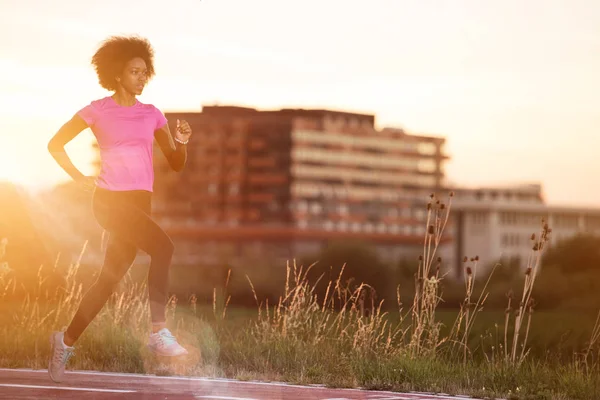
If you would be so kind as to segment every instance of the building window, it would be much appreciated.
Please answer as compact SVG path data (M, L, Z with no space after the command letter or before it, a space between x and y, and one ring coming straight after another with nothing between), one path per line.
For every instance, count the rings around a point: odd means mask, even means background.
M518 220L516 212L501 212L500 215L500 222L501 224L510 225L516 225Z
M312 213L317 215L321 213L323 208L321 204L317 203L312 203L310 207Z
M485 224L486 220L486 214L483 212L474 212L471 216L472 222L475 224Z
M431 159L423 159L418 161L418 170L422 172L431 173L435 172L437 168L437 164L435 160Z
M519 247L524 245L524 237L521 235L517 233L504 233L501 237L501 246L504 247Z
M306 201L302 200L298 202L298 210L301 212L306 212L308 208L308 205Z
M437 151L437 147L435 143L427 142L423 142L418 144L418 152L422 154L428 155L432 155L436 153Z
M276 201L271 201L273 202L270 202L268 207L269 211L273 212L277 212L280 208L280 204Z
M342 215L347 215L348 213L348 206L345 204L340 204L338 207L339 214Z

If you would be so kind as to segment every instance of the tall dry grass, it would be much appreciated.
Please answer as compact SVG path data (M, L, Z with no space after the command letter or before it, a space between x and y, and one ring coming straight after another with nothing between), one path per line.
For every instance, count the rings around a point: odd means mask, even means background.
M136 372L194 374L248 378L285 380L303 383L325 383L336 386L357 386L404 390L442 391L459 394L513 396L549 391L548 398L595 398L600 383L594 374L600 370L594 358L600 333L600 315L589 343L588 350L570 365L549 366L528 358L528 341L534 307L532 292L539 270L541 255L552 231L543 221L539 234L532 236L532 248L518 305L513 307L514 298L509 296L502 340L491 340L492 348L484 354L486 361L482 364L473 357L475 349L482 352L483 346L469 342L475 321L484 308L491 274L480 290L476 290L479 256L465 257L465 297L453 325L447 334L442 334L442 323L438 317L438 306L442 299L441 284L445 277L441 269L442 261L437 254L450 215L452 194L445 200L432 195L427 204L427 227L415 281L414 296L407 311L401 300L402 286L397 287L398 311L392 315L384 309L382 301L374 302L373 289L364 283L352 287L342 271L336 280L329 282L324 297L316 294L317 283L307 278L312 267L288 263L285 287L277 303L269 304L256 296L257 314L250 320L234 326L229 323L227 286L213 292L212 316L200 312L194 295L183 308L176 297L171 298L168 307L168 324L191 352L190 357L177 364L165 365L143 352L150 326L146 283L126 279L76 345L78 351L69 368ZM64 271L66 285L49 291L41 272L38 286L28 291L23 299L16 303L11 298L20 284L8 266L2 263L4 241L0 248L0 366L45 368L48 351L48 334L67 325L79 304L85 289L77 278L80 266L79 260Z

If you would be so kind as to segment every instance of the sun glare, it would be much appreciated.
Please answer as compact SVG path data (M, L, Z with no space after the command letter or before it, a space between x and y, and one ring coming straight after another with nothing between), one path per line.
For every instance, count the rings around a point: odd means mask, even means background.
M9 148L4 147L0 152L0 181L6 182L10 182L20 184L25 184L27 179L26 179L22 165L19 163L15 154L10 152Z

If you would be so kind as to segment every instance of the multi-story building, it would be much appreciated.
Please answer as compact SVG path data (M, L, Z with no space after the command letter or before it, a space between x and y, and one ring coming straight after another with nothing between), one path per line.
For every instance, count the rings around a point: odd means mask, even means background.
M238 259L269 254L280 260L316 252L330 240L352 238L372 242L387 260L396 260L405 255L414 256L422 246L425 229L425 205L428 195L444 186L444 138L411 135L400 129L375 129L375 116L326 110L285 109L270 111L224 106L205 106L201 112L166 113L173 132L176 119L186 119L195 132L188 146L188 165L182 173L172 173L160 151L155 151L155 197L154 214L178 244L178 262L209 262L219 257Z
M201 112L166 113L174 133L176 119L185 119L191 124L194 134L188 146L188 165L182 173L171 172L159 149L155 149L155 188L154 215L177 243L176 263L207 263L226 260L231 262L272 257L279 261L316 253L331 239L356 239L371 242L388 261L398 261L405 256L412 260L422 252L428 196L432 191L442 196L453 190L451 214L439 252L448 268L460 279L463 272L463 257L479 256L481 265L512 262L524 267L531 252L531 233L539 233L543 217L552 229L550 245L579 233L600 233L600 210L546 205L540 185L470 188L447 186L444 182L443 166L448 157L444 153L445 138L409 134L400 129L376 129L373 115L324 110L287 109L264 111L249 108L222 106L205 106Z
M461 277L463 272L463 257L479 256L480 264L489 266L497 262L507 263L512 262L525 269L533 246L531 236L534 232L539 238L543 219L552 229L549 246L580 233L600 234L600 209L566 207L546 204L543 197L541 185L522 185L524 186L468 189L456 187L450 217L452 221L448 233L453 240L443 249L444 257L451 261L456 277Z

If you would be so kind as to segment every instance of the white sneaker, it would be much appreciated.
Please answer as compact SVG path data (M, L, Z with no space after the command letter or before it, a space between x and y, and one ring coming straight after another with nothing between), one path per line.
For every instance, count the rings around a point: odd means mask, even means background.
M74 355L74 347L69 347L64 344L64 332L53 332L50 337L51 352L48 369L49 374L52 380L57 383L61 382L64 376L65 367L70 358Z
M179 344L176 339L167 328L162 328L159 332L150 334L149 342L148 347L152 352L158 355L171 357L183 355L188 354L188 351Z

